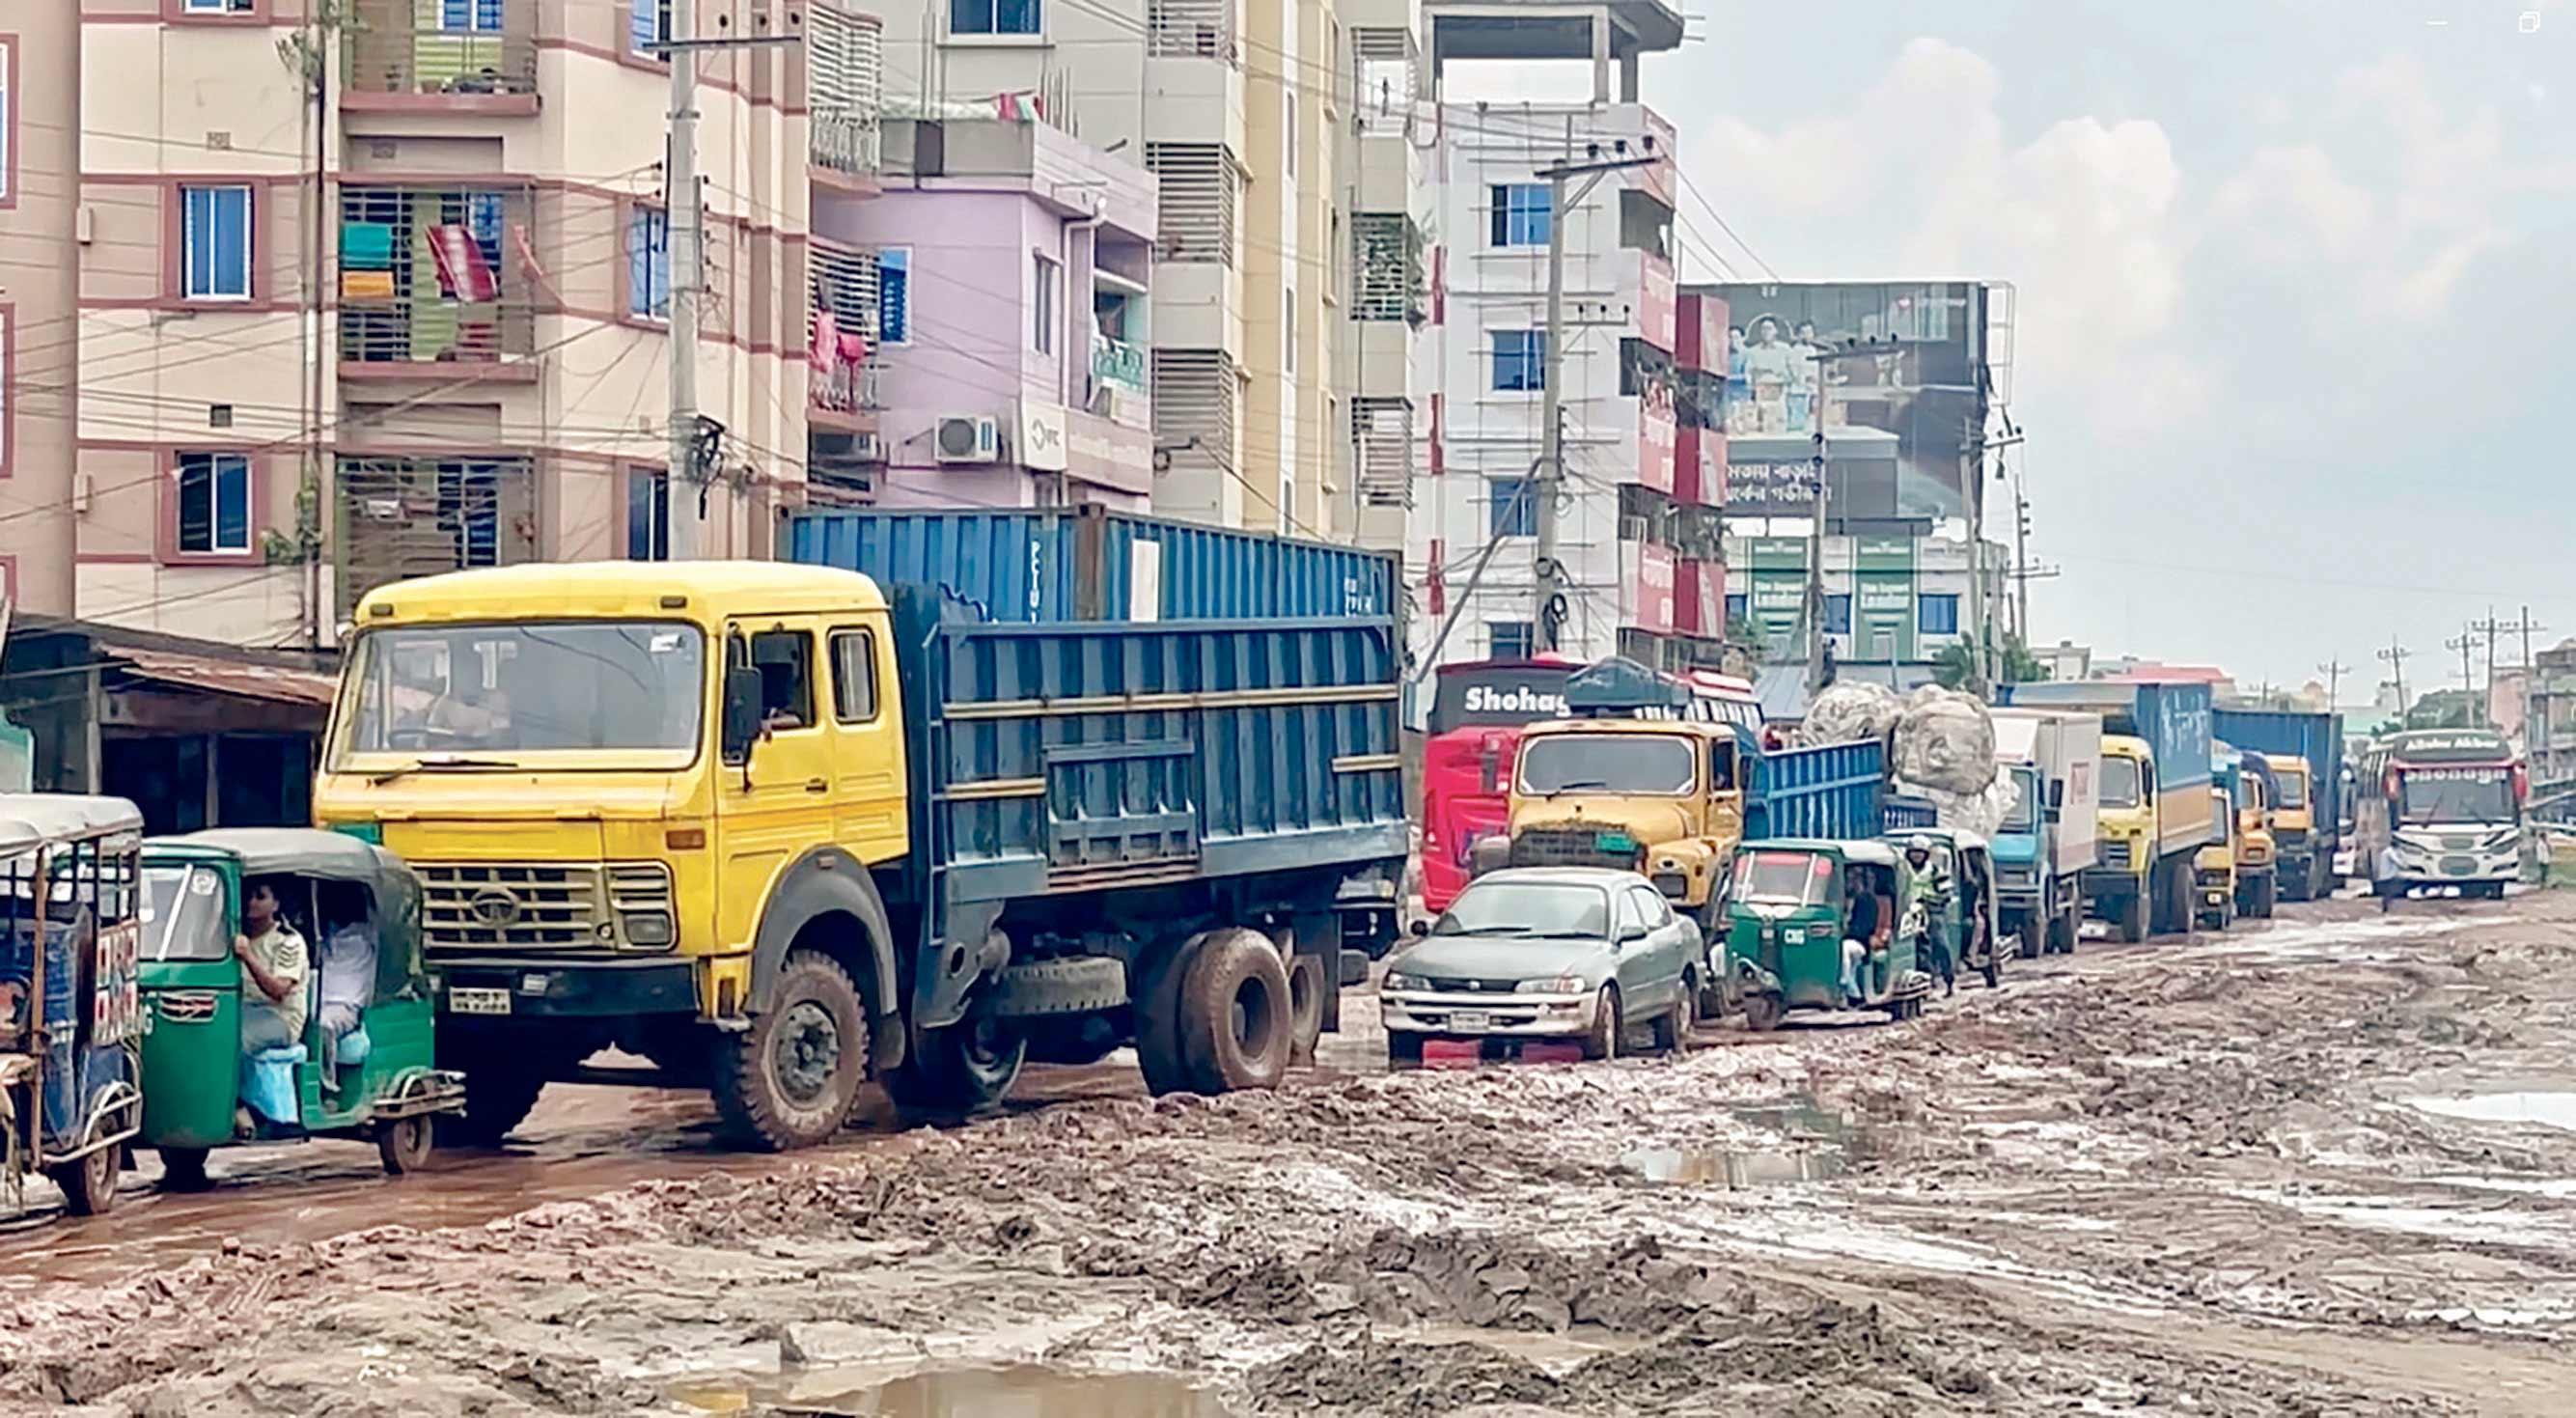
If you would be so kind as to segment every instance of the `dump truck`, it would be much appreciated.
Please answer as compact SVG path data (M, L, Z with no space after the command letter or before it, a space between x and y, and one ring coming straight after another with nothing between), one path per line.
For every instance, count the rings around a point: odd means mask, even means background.
M1087 1063L1131 1042L1152 1090L1211 1092L1267 1085L1338 1021L1344 883L1399 874L1408 847L1398 744L1400 641L1388 616L1327 614L1234 620L1000 621L936 584L892 585L840 568L755 562L613 562L492 568L397 582L361 600L314 796L317 820L399 852L423 878L422 935L439 1011L440 1064L466 1075L462 1141L489 1145L519 1123L548 1083L573 1077L706 1086L734 1138L779 1150L832 1137L870 1079L915 1112L959 1114L999 1101L1028 1059ZM611 1046L651 1060L659 1069L585 1069Z
M2102 721L2097 863L2081 877L2089 915L2112 922L2123 940L2135 942L2152 933L2189 935L2196 915L2194 858L2200 847L2222 837L2212 798L2210 689L2206 683L2179 681L2085 681L2004 686L2005 703L2018 708L2078 709L2096 714Z
M1991 841L2004 934L2019 936L2022 957L2074 950L2086 906L2082 876L2096 865L2102 730L2099 717L2079 710L2000 708L1993 712L1998 769L2014 782L2017 797Z
M2338 880L2333 866L2344 845L2340 824L2351 811L2344 794L2345 738L2340 715L2265 709L2219 708L2213 714L2213 734L2241 749L2265 754L2277 786L2273 826L2280 897L2293 901L2320 899L2331 894Z

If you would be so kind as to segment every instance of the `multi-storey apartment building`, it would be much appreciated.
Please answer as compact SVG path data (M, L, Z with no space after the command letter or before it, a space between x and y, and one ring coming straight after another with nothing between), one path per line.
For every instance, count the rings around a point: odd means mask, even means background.
M872 190L874 118L848 97L875 68L875 28L825 0L696 0L697 33L748 36L810 28L809 43L701 56L696 150L707 217L699 370L702 457L674 486L663 414L671 274L664 163L672 0L136 0L49 0L0 15L11 201L0 231L0 319L8 322L6 536L29 608L249 645L324 644L360 593L401 576L533 559L666 554L671 501L705 478L703 555L765 555L777 511L801 499L806 457L808 186Z

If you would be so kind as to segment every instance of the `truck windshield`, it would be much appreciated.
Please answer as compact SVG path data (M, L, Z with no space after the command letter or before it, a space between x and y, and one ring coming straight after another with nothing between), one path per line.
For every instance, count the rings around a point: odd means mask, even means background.
M142 918L142 957L154 961L219 961L231 956L231 945L226 933L221 875L202 866L147 866L143 872L145 902Z
M1567 937L1602 938L1607 934L1608 898L1600 888L1565 882L1494 881L1470 885L1434 926L1434 935L1504 935L1560 938Z
M1688 794L1696 779L1694 742L1677 736L1602 733L1540 736L1524 742L1521 754L1521 791L1542 797L1570 791L1672 795Z
M555 750L644 750L692 754L697 744L704 691L704 635L694 626L667 622L566 621L387 629L363 634L354 648L330 760L338 768L353 754L422 756L422 766L439 767L438 757Z
M2288 772L2283 772L2276 775L2280 799L2279 806L2285 809L2300 809L2307 807L2307 781L2304 775Z
M2017 768L2011 771L2010 778L2016 790L2015 800L1999 824L1999 831L2006 833L2029 833L2035 831L2038 824L2038 812L2036 803L2037 779L2035 772L2026 768Z
M1833 870L1831 861L1825 857L1791 852L1752 852L1739 859L1731 891L1732 898L1739 901L1808 905L1822 903Z
M2139 763L2133 759L2106 755L2102 758L2098 805L2103 808L2134 808L2140 804L2140 784Z
M2400 816L2407 824L2511 822L2514 816L2510 770L2501 766L2414 768L2402 770Z

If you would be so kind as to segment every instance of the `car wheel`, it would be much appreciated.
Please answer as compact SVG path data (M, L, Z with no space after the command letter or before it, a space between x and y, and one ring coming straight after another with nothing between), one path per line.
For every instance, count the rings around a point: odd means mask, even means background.
M1652 1044L1655 1051L1668 1056L1681 1052L1687 1026L1688 996L1682 1001L1678 1001L1652 1023Z
M1596 998L1592 1030L1582 1040L1582 1056L1588 1060L1607 1060L1617 1057L1622 1044L1624 1023L1616 987L1605 985Z

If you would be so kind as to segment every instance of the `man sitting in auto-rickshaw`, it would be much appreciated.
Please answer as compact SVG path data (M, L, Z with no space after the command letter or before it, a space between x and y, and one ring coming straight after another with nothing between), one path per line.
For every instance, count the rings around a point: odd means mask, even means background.
M1949 871L1934 854L1930 838L1917 834L1908 841L1905 857L1909 868L1908 887L1908 912L1920 911L1924 944L1930 953L1932 967L1943 979L1946 995L1955 993L1955 956L1950 938L1948 917L1953 891Z
M262 879L248 885L242 911L243 933L236 938L234 950L243 970L241 1050L246 1056L299 1043L306 1015L305 982L309 967L306 943L282 914L279 894L273 881Z

